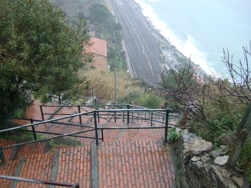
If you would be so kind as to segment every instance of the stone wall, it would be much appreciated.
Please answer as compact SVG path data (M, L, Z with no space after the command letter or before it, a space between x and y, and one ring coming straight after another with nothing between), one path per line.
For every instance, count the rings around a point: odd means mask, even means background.
M180 187L185 188L231 188L246 187L244 181L239 172L235 171L231 171L226 169L226 165L229 156L226 154L229 152L229 148L226 146L221 146L217 151L212 151L212 143L205 141L193 134L187 132L181 134L181 137L178 142L176 146L177 166L178 176Z

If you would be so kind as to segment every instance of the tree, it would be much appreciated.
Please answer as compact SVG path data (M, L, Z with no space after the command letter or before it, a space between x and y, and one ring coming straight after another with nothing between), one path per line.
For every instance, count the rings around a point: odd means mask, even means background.
M189 71L183 71L169 70L167 75L163 73L162 77L164 90L166 94L166 99L171 99L184 109L185 113L182 120L182 125L189 125L190 131L195 132L207 140L220 143L224 135L235 131L246 106L250 101L250 73L248 60L251 54L247 48L243 48L244 56L244 63L239 62L239 68L234 66L229 56L228 52L223 51L223 60L228 68L230 77L228 78L222 78L205 75L205 82L200 82L197 78L195 70L192 66Z
M17 0L13 1L5 0L0 0L0 76L0 116L13 116L17 110L26 108L32 102L27 98L31 93L34 99L40 98L44 102L49 100L48 92L54 95L62 95L65 99L78 93L78 84L84 81L77 76L77 72L87 62L91 61L89 54L83 54L83 44L87 45L89 38L85 21L81 23L78 28L72 28L67 24L65 16L62 11L54 7L47 0Z
M110 13L106 6L101 4L92 4L90 8L89 9L90 16L88 18L92 23L97 22L101 24L105 25L109 24L109 19L111 14Z
M191 111L193 111L192 109L198 107L198 102L197 104L196 96L198 95L198 91L201 87L197 82L194 76L195 72L192 66L193 65L188 65L177 71L176 69L169 69L166 73L166 74L162 73L162 87L164 88L165 92L165 97L169 108L173 108L179 110L184 108L185 107L191 109Z

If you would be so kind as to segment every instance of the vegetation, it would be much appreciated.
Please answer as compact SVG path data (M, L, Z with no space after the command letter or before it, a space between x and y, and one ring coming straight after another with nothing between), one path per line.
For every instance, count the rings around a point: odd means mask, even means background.
M0 17L0 73L1 77L0 82L0 116L13 116L17 110L26 108L31 102L31 94L35 100L36 98L46 102L49 98L49 93L52 95L62 95L63 98L71 98L79 93L79 87L75 86L85 81L77 76L76 72L83 67L85 63L91 61L91 57L87 54L83 54L83 44L87 45L89 38L85 22L80 23L79 28L72 28L67 24L65 16L62 11L54 7L47 1L39 0L35 1L25 0L10 1L6 0L1 0Z
M250 93L251 91L250 85L251 77L250 79L249 59L251 55L251 41L250 44L250 50L247 48L243 48L244 56L244 62L239 61L239 67L235 67L228 52L224 51L223 61L228 69L230 77L228 79L219 77L215 78L207 76L205 81L200 78L193 66L189 66L178 72L175 70L170 70L165 74L162 75L163 85L167 100L173 101L174 107L180 109L184 109L184 114L180 122L180 126L188 128L190 132L193 132L207 140L213 142L216 147L222 144L227 145L233 149L235 144L240 142L239 138L238 138L241 133L240 128L240 121L244 113L247 106L251 101ZM250 153L251 149L250 138L242 149L239 159L238 166L245 169L246 177L251 181ZM246 127L250 132L250 123Z
M90 8L89 7L89 12L90 14L88 18L89 21L93 23L95 23L96 22L105 26L110 25L109 22L110 24L110 13L106 6L101 4L92 4Z
M150 93L151 94L147 94L143 96L142 95L139 101L139 105L142 106L149 108L156 109L160 108L163 105L165 101L164 99L159 97L155 95Z
M81 145L81 142L74 138L70 138L61 137L54 139L50 140L49 144L51 145L49 146L60 146L58 145L65 146L77 146Z
M9 138L7 139L17 140L23 142L34 141L34 136L33 132L29 131L28 128L21 128L21 129L10 132L1 133L0 136L2 138ZM43 135L35 133L37 134L36 135L37 139L41 139Z
M114 74L113 72L103 71L93 69L86 72L80 72L80 75L87 80L89 85L88 89L82 91L83 96L95 96L99 99L113 100L114 102ZM122 98L126 95L127 91L135 90L139 90L139 88L137 88L138 83L139 82L135 80L131 80L130 76L126 73L122 72L118 72L117 75L116 86L117 84L117 98Z
M193 66L189 65L184 67L178 72L175 70L171 69L167 74L163 74L162 77L163 84L160 86L164 87L166 92L165 97L166 101L168 101L168 107L174 109L180 110L184 108L184 104L186 104L192 102L192 101L186 94L186 92L191 92L198 87L198 85L195 79L194 79L192 67ZM177 104L177 101L181 101L179 102Z
M180 137L180 136L176 131L176 127L173 127L172 129L168 131L168 139L171 141L177 141Z
M108 41L108 59L111 70L112 71L114 71L116 64L116 67L117 71L121 71L125 72L127 71L127 67L125 53L123 50L121 43L122 41L122 37L121 32L122 26L118 23L116 23L115 18L109 11L105 5L99 4L92 4L90 8L89 9L89 15L87 18L95 27L97 37L105 40Z
M246 177L249 181L250 183L251 179L251 161L250 163L251 159L251 142L249 141L250 142L246 142L240 154L238 164L237 162L237 167L242 168L244 170Z
M50 0L54 5L61 8L65 12L67 16L67 20L73 27L79 24L80 19L87 19L90 25L94 26L95 33L95 37L108 41L108 60L111 71L114 71L115 63L117 71L127 72L127 66L125 54L121 45L122 37L121 31L122 27L119 23L117 23L115 18L110 12L104 2L105 1L95 0L90 1L84 0L77 0L79 1L71 0ZM73 8L78 6L78 11Z
M117 88L116 92L117 96L117 101L123 103L139 105L144 106L150 108L160 108L164 103L164 99L155 95L151 93L147 93L145 89L141 87L141 83L137 80L132 80L128 74L124 72L117 72L117 78L116 82ZM85 90L82 90L82 94L85 96L95 96L99 99L103 99L108 100L115 101L114 86L114 72L101 71L93 69L86 72L80 72L81 76L86 79L89 85Z

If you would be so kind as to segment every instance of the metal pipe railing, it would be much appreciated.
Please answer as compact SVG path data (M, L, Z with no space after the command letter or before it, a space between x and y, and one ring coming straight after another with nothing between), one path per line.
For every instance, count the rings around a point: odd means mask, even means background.
M10 180L21 181L33 183L40 184L48 185L52 185L64 187L79 188L79 183L72 184L62 183L50 181L39 180L35 179L30 179L17 177L11 176L0 175L0 178L8 179Z
M168 126L168 122L169 114L171 110L169 109L129 109L130 107L131 106L127 105L127 109L121 109L117 110L111 109L99 110L95 110L87 112L82 113L74 114L67 116L52 119L38 122L34 123L32 119L26 119L31 121L31 124L10 128L4 130L0 130L0 133L16 130L25 128L31 126L35 141L26 142L12 145L13 146L7 146L0 148L0 157L2 158L2 162L5 162L4 157L2 151L2 149L10 148L33 143L50 140L53 139L66 136L70 136L82 133L84 132L95 131L95 137L90 137L90 138L94 139L96 139L96 143L98 146L98 140L100 139L104 140L103 129L150 129L154 128L158 129L160 128L165 129L165 139L164 137L165 142L167 142ZM44 124L45 123L63 124L67 124L74 125L69 123L60 122L56 122L56 121L74 117L79 116L80 120L82 115L91 115L89 114L93 115L94 121L94 126L82 126L80 127L85 127L92 128L89 130L83 130L66 134L50 133L39 131L36 133L51 134L60 135L55 137L50 138L37 140L35 128L36 125ZM132 128L127 127L123 128L121 127L103 128L105 127L101 128L98 127L99 119L102 115L105 116L101 113L106 113L105 115L114 116L115 123L117 118L120 118L125 115L125 111L127 114L127 123L129 126L130 120L130 116L132 116L132 121L134 116L133 111L137 114L146 112L149 113L150 117L148 118L144 118L140 117L142 120L146 120L150 121L150 125L152 126L153 122L156 122L165 123L165 127L130 127ZM163 116L165 113L165 121L161 122L154 119L153 118L153 114L157 113L156 112L160 113L163 112ZM101 129L102 131L102 138L98 138L98 130ZM138 117L135 119L139 119L139 115L134 117ZM78 137L84 137L82 136L75 136ZM84 138L89 138L88 136ZM82 120L80 123L82 124ZM98 122L97 120L98 117Z

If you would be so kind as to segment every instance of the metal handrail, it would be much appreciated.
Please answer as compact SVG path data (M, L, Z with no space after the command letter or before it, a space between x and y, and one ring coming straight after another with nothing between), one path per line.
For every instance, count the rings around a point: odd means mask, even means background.
M48 185L53 185L67 187L75 188L79 188L79 183L71 184L62 183L50 181L39 180L35 179L30 179L17 177L11 176L0 175L0 178L12 180L19 181L23 181L33 183Z
M37 125L47 123L53 123L53 121L56 121L69 118L83 115L95 112L93 111L88 111L90 112L85 112L77 114L73 114L68 116L61 117L48 120L46 120L39 122L34 123L20 126L15 127L2 130L0 130L0 133L6 132L19 129L28 127Z
M115 127L111 128L99 128L97 125L99 121L100 115L104 115L101 113L105 113L111 115L109 113L113 113L115 114L111 116L114 116L116 123L116 117L120 112L124 114L126 111L127 120L127 124L131 123L130 122L129 120L131 115L132 119L136 116L133 116L133 112L137 113L142 112L150 112L151 114L155 112L167 112L165 113L165 118L162 118L166 120L160 123L165 123L164 127L151 127L156 129L160 128L165 129L165 142L167 142L167 136L168 128L168 120L170 109L105 109L101 110L94 110L77 114L73 114L68 116L61 117L43 121L35 123L34 124L31 118L31 124L10 128L4 130L0 130L0 133L16 130L32 126L35 141L32 141L16 144L9 146L2 147L1 150L4 149L15 147L23 145L46 141L57 138L61 137L70 136L84 132L95 131L95 137L89 137L92 139L96 139L96 143L98 146L98 140L103 140L103 133L101 138L98 137L98 130L102 130L107 129L118 129L120 128ZM73 117L79 116L81 120L81 115L86 115L90 114L93 114L94 120L94 127L89 126L85 126L92 129L87 130L83 130L65 134L54 134L60 136L55 136L51 138L48 138L37 140L35 131L34 126L41 124L48 123L57 123L56 121ZM131 127L127 129L146 129L146 127L138 128L140 127ZM151 115L150 121L152 126L152 121L156 122ZM141 116L142 119L147 120L147 118L142 118ZM123 128L119 127L121 128L120 129L125 129ZM4 160L1 161L4 163Z
M94 111L99 112L97 113L104 112L110 113L113 112L145 112L149 112L166 111L166 109L118 109L107 109L103 110L94 110L86 112L75 114L70 115L62 117L52 119L48 120L46 120L34 123L20 126L10 128L2 130L0 130L0 133L6 132L23 128L34 126L41 124L48 123L55 123L55 121L56 121L69 118L75 117L88 114L94 113Z
M102 142L104 138L103 135L103 130L115 129L165 129L165 142L167 142L167 136L168 128L170 128L168 125L168 120L170 109L130 109L126 108L128 109L112 109L94 110L87 112L82 113L74 114L67 116L56 118L35 123L33 123L32 119L28 119L26 120L31 120L31 124L29 124L22 126L15 127L3 130L0 130L0 133L19 129L32 126L34 128L35 124L36 125L47 123L57 123L56 121L60 120L79 116L81 119L81 115L87 115L92 114L94 119L94 127L89 127L88 125L89 130L83 130L60 135L50 138L48 138L32 141L16 144L10 146L0 147L0 152L1 156L0 156L3 163L5 163L5 160L1 149L5 149L19 146L29 144L45 141L61 137L70 136L84 132L95 131L95 137L91 137L89 138L96 139L96 143L98 146L98 140L102 139ZM119 113L123 113L123 118L125 113L127 117L127 123L129 123L129 119L131 115L132 118L138 117L133 115L133 113L138 113L140 112L150 112L151 116L151 118L141 118L145 120L150 120L152 126L152 121L154 121L152 117L152 114L158 112L162 112L165 117L163 120L165 119L166 120L160 123L165 123L165 126L157 126L151 127L147 126L137 127L134 126L130 127L129 126L125 127L98 127L98 118L100 118L100 115L105 115L101 113L105 113L111 115L115 117L115 123L116 121L116 116L120 117L122 115ZM79 188L79 184L67 184L55 182L48 181L44 181L33 179L22 178L9 176L0 175L0 178L2 178L19 181L23 181L42 184L62 186ZM102 136L100 139L98 135L98 130L101 130Z
M1 147L1 149L6 149L10 148L24 145L29 144L40 142L46 141L62 137L69 136L76 134L82 133L85 132L95 131L95 129L88 129L90 130L85 130L73 132L72 133L62 134L61 135L49 138L42 139L33 141L25 142L17 144L16 144L9 146Z

